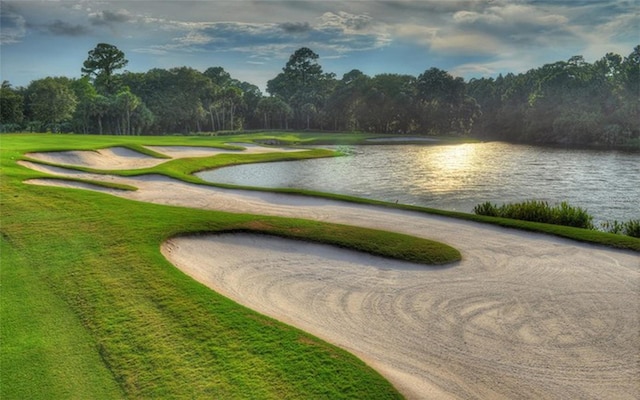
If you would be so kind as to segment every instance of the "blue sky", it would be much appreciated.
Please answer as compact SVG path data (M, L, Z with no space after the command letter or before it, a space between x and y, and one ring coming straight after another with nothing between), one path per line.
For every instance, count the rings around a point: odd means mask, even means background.
M0 80L7 80L14 86L27 86L30 81L48 76L79 77L82 64L88 53L99 42L111 43L124 51L129 62L126 70L144 72L152 68L192 67L202 71L211 66L222 66L235 78L253 83L264 89L268 80L276 76L296 49L306 45L320 55L319 61L325 72L334 72L338 78L352 69L359 69L370 76L380 73L404 73L416 76L434 66L466 79L522 71L581 54L591 63L610 51L626 57L640 41L640 2L636 0L515 0L287 1L273 0L251 1L96 1L92 0L62 1L10 1L0 0Z

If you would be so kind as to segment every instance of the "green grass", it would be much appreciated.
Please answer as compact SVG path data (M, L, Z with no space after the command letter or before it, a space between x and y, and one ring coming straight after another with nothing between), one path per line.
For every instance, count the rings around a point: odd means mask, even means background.
M569 205L566 201L557 205L551 206L545 201L529 200L518 203L507 203L500 206L487 202L477 205L474 209L475 214L492 216L537 222L549 223L556 225L570 226L587 229L593 229L592 217L582 208Z
M460 253L448 246L399 234L302 220L224 213L147 204L82 190L23 185L22 180L43 175L15 164L27 152L101 148L118 145L138 150L142 144L159 145L221 146L223 142L274 138L294 145L334 140L340 143L355 143L371 135L264 134L238 137L135 137L52 135L0 135L0 227L1 234L0 295L0 399L113 398L254 398L258 399L341 398L385 399L402 397L387 381L352 355L303 332L246 309L193 281L167 262L158 251L161 243L171 236L205 232L249 231L332 244L384 256L440 265L460 258ZM589 242L640 250L640 240L594 231L400 205L308 191L282 191L413 210L543 232ZM334 155L321 149L313 152L238 156L232 155L168 162L144 172L160 173L194 182L202 182L190 174L194 171L236 163ZM141 171L120 171L127 176Z
M27 252L18 251L7 237L3 235L0 250L2 257L2 287L0 310L2 316L0 361L1 378L0 398L7 399L32 398L122 398L123 393L102 361L92 338L72 311L61 298L53 293L50 286L27 268L19 267L29 263L24 258Z
M381 376L352 355L303 332L246 309L193 281L167 262L158 251L163 240L176 235L205 232L250 231L333 244L390 257L409 259L419 262L438 263L459 259L459 252L447 246L398 234L301 220L232 214L140 203L89 191L26 185L22 180L43 175L15 164L25 152L99 148L117 145L214 145L230 138L145 138L55 135L0 135L0 194L1 228L0 309L2 321L0 328L0 399L113 398L254 398L258 399L339 398L401 398L398 392ZM188 160L159 167L167 175L182 175L191 168L208 162ZM250 156L253 161L279 158L272 155ZM244 162L241 158L222 157L222 162ZM314 152L311 156L329 154Z

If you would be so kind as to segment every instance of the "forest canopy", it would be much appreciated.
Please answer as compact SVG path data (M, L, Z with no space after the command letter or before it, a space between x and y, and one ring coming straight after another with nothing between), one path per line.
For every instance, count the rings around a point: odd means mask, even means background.
M40 131L130 135L187 133L266 129L357 131L389 134L460 135L519 142L572 145L637 146L640 142L640 44L627 56L609 53L591 64L579 55L521 73L466 81L438 68L428 68L418 76L387 73L369 76L355 69L338 78L334 73L323 71L318 54L306 47L295 50L279 74L268 81L265 94L254 84L237 80L221 67L211 67L202 72L186 66L172 69L152 69L143 73L121 71L128 63L123 52L109 44L101 43L91 50L81 68L83 78L47 77L33 81L26 87L13 87L6 81L2 83L0 95L0 132Z

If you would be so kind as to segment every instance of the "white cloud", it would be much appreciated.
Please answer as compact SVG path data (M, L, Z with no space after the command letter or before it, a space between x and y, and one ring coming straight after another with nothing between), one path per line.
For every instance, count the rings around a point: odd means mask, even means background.
M468 55L491 54L495 54L499 52L503 44L493 36L478 32L451 31L436 27L423 26L417 25L403 25L396 28L394 32L396 35L420 44L431 50L445 54L454 54L458 53Z
M435 35L430 42L431 49L443 53L463 54L467 56L488 55L494 55L499 54L504 51L503 43L498 39L493 36L477 32L473 33L456 33L443 36Z
M462 10L464 11L459 11L453 14L453 21L459 24L472 24L480 21L485 23L494 25L504 22L503 18L499 16L494 14L480 13L473 11L466 11Z
M501 7L489 7L486 12L488 16L497 16L504 22L511 26L523 25L528 26L555 26L567 23L568 19L562 15L549 12L548 9L522 4L507 4Z
M104 10L95 12L89 14L89 18L90 22L94 25L110 25L118 23L122 23L131 21L134 17L130 12L125 9L120 9L115 11L108 10Z
M183 46L202 45L214 42L216 40L210 36L198 31L190 31L184 36L175 38L172 40Z
M337 12L326 12L320 17L321 23L317 26L320 28L338 28L345 32L349 32L351 33L361 31L368 27L372 21L372 17L365 14L356 15L343 11L339 11Z

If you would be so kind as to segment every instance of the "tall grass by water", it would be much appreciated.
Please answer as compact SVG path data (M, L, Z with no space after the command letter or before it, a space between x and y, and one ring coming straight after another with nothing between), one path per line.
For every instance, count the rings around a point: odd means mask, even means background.
M602 223L600 227L603 231L616 234L621 234L633 237L640 238L640 220L635 219L624 222L620 222L616 220L612 221L606 221Z
M567 202L563 202L555 206L551 206L545 201L532 200L519 203L508 203L500 206L487 202L477 205L474 209L474 213L481 215L522 220L589 229L593 229L593 217L585 210L579 207L570 206Z
M525 202L515 203L507 203L499 206L489 202L481 203L474 207L474 213L480 215L544 223L588 229L596 229L593 223L593 217L584 209L570 205L566 202L561 202L559 205L551 206L545 201L530 200ZM601 223L599 228L605 232L617 234L621 234L634 237L640 237L640 220L631 220L626 222L608 221Z

